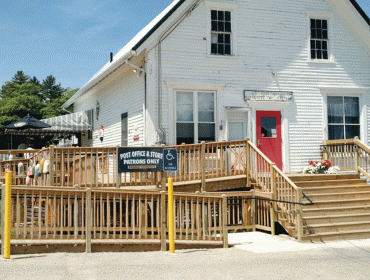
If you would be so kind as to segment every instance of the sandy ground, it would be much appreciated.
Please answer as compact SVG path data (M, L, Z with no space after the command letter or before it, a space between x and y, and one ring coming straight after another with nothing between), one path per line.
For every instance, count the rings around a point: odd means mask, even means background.
M106 253L78 254L64 253L12 256L10 260L0 259L0 279L142 279L282 279L370 279L370 239L362 240L340 241L321 243L301 243L290 237L281 235L273 236L258 232L238 233L229 235L231 248L227 249L193 250L179 250L174 254L158 252L128 253Z

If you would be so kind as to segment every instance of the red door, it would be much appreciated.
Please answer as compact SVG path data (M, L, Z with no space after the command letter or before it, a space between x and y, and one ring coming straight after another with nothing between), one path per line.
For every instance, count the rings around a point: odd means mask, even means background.
M282 170L282 154L281 131L281 111L256 111L257 141L257 146L270 160L276 164L278 168Z

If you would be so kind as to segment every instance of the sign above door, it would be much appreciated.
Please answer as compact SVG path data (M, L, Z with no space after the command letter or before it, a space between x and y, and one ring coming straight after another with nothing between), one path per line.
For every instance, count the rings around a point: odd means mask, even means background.
M250 101L255 102L266 102L270 101L277 102L291 103L292 101L293 92L285 91L268 91L248 90L244 90L244 100L248 102Z

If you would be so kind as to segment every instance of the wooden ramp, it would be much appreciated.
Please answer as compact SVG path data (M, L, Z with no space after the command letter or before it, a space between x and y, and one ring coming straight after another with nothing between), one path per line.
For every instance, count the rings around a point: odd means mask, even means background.
M297 186L302 188L303 192L315 203L309 206L303 206L303 235L302 240L313 241L321 241L345 239L351 239L370 238L370 187L365 179L360 179L360 175L356 174L316 175L302 174L298 174L288 176Z

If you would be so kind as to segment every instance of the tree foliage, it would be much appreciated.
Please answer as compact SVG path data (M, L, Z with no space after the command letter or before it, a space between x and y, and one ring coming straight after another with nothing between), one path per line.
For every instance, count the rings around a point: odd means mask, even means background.
M4 134L6 125L18 120L25 116L29 115L39 119L44 119L67 114L68 112L62 109L62 106L78 89L63 88L60 83L56 85L56 78L51 75L46 77L42 83L34 76L32 78L21 71L18 71L11 80L2 85L0 92L0 149L8 148L8 136Z

